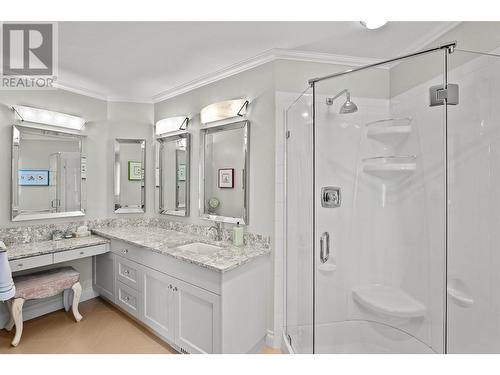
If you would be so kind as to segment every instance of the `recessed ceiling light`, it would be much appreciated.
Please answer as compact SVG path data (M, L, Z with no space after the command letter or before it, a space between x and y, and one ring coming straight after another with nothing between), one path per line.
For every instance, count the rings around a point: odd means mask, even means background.
M360 21L361 25L368 29L377 29L382 27L388 22L386 21Z

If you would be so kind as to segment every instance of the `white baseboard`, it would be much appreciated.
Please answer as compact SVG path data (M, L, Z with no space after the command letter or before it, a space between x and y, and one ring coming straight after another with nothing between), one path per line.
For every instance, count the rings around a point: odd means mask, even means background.
M46 314L64 308L62 294L40 300L27 301L23 307L23 320L26 321ZM100 295L94 291L92 287L87 288L82 290L80 302L82 302L96 297ZM9 320L8 312L6 306L2 308L0 304L0 329L3 329Z

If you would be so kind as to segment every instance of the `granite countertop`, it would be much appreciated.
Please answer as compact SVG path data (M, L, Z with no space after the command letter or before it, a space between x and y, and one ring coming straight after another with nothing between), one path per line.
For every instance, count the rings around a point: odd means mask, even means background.
M270 254L270 249L267 247L251 246L237 247L227 242L216 242L200 236L156 227L134 227L127 226L123 227L101 228L93 229L93 233L106 238L124 241L133 245L149 249L155 252L166 255L219 272L225 272L233 269L258 257ZM221 249L208 254L201 254L193 252L181 250L177 247L195 242L199 242L221 247Z
M22 244L15 244L7 247L7 255L9 261L35 256L48 254L92 246L110 243L108 239L95 235L91 235L91 236L79 238L64 239L57 241L47 240L49 241L41 241Z

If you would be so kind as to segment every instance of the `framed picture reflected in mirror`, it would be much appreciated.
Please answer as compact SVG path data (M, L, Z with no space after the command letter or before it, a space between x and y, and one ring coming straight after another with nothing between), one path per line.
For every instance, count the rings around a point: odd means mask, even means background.
M223 169L219 169L218 172L218 187L221 188L234 188L234 168L225 168Z

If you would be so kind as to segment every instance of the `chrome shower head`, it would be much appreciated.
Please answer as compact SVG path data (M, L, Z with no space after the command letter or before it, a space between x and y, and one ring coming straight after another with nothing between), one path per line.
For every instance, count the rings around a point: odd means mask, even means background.
M334 100L341 96L341 95L346 94L346 101L341 107L339 111L340 114L346 114L353 113L359 110L356 104L350 100L350 93L346 88L339 93L333 97L329 98L326 99L326 104L328 105L332 105Z
M347 114L356 112L358 111L358 107L357 106L354 102L350 101L350 98L348 98L344 104L342 106L339 111L339 113L343 114Z

